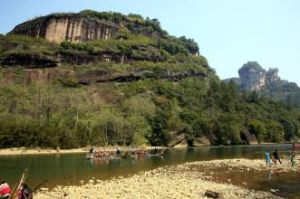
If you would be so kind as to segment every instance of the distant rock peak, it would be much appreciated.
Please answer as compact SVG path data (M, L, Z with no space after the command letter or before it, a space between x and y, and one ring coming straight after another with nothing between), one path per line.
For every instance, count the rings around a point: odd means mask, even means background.
M250 61L248 62L242 66L239 70L239 75L240 73L249 72L266 72L264 68L263 70L263 67L259 65L256 61Z
M249 62L245 64L240 68L238 72L239 74L241 84L240 87L245 90L256 91L258 91L262 89L268 84L272 82L280 80L280 78L278 75L279 70L275 68L271 68L267 71L256 62L254 61Z
M239 74L239 78L231 78L223 80L226 82L234 82L237 84L240 91L254 91L265 97L267 97L273 100L278 100L284 102L289 105L300 107L300 89L296 83L281 79L278 74L279 70L276 68L270 68L267 70L265 69L256 62L252 61L245 64L240 68L238 72Z

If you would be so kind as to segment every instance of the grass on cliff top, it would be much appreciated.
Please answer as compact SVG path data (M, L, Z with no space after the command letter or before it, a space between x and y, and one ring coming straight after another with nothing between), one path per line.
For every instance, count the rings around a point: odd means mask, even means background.
M31 53L40 54L51 55L58 51L60 47L58 44L53 43L49 42L42 38L38 38L30 37L22 35L7 35L5 36L0 36L0 56L3 55L11 53Z
M128 56L134 58L134 59L145 60L149 59L149 57L159 57L161 61L166 61L173 57L178 58L178 62L183 62L182 59L189 59L193 60L197 59L196 56L191 56L198 53L198 46L192 40L188 40L184 37L180 38L170 37L163 38L159 37L149 37L142 35L138 35L128 32L128 30L124 30L121 34L123 34L124 40L117 39L97 40L77 43L63 42L61 45L61 50L68 53L81 53L96 54L103 53L120 54ZM204 57L200 56L202 60L206 59Z

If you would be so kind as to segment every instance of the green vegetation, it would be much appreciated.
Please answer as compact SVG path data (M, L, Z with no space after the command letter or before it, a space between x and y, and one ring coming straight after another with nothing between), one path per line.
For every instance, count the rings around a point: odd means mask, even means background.
M286 103L292 105L290 106L295 106L300 107L300 89L297 85L296 83L286 82L288 81L279 80L281 81L277 81L269 83L261 92L261 94L267 97L268 97L286 102Z
M72 55L84 54L94 56L99 56L107 54L113 57L114 55L118 57L124 56L128 60L141 60L159 62L172 62L174 63L179 62L200 63L208 67L206 59L201 56L190 56L189 53L192 52L196 54L198 50L198 45L193 45L194 41L188 40L191 42L181 43L182 38L178 39L174 37L168 37L168 39L157 38L153 38L141 35L138 35L127 33L126 40L111 39L107 40L100 40L78 43L63 42L59 45L52 43L50 43L41 38L37 39L19 35L0 36L0 58L9 55L16 55L20 54L33 55L44 55L52 57L53 59L57 59L57 56L61 54Z
M156 32L160 34L161 36L166 35L167 35L167 32L166 32L161 28L160 23L157 19L152 19L148 18L144 19L141 15L135 14L124 15L120 13L114 12L99 12L91 10L84 10L79 13L84 16L85 16L113 22L117 24L123 23L129 30L135 33L150 33Z
M19 35L8 35L6 36L0 36L0 56L3 55L1 56L8 54L13 53L42 54L49 55L54 54L58 49L59 51L59 46L55 44L47 42L47 41L41 38L35 38Z
M206 136L215 144L241 144L245 142L240 135L241 131L248 130L256 135L260 142L279 142L299 137L300 111L295 109L259 96L254 93L246 93L239 95L235 84L221 82L212 75L208 79L198 78L187 78L176 83L165 80L142 80L129 83L104 83L87 86L80 86L75 82L63 83L55 78L51 81L42 80L28 81L28 72L21 68L1 69L1 75L6 77L1 79L0 94L0 143L0 147L25 146L35 146L71 148L90 144L109 145L117 144L132 145L166 145L172 140L174 135L184 134L188 141L200 136ZM49 69L43 69L38 71L46 74ZM62 74L65 69L60 69Z
M220 81L203 56L199 55L199 48L197 43L191 39L183 37L177 38L169 35L161 29L159 21L155 19L145 19L139 15L131 14L127 16L117 13L100 13L87 10L80 13L89 17L96 17L100 19L125 24L118 38L77 43L63 42L59 44L50 43L44 40L14 35L4 36L0 34L0 60L9 55L21 53L43 55L59 61L58 67L38 69L27 69L13 65L9 67L5 66L0 68L0 147L36 147L52 147L71 148L89 145L132 145L136 146L147 145L168 145L178 136L184 136L188 143L192 143L194 139L205 136L215 145L224 144L245 144L246 141L242 139L241 132L247 130L256 135L260 142L280 142L300 138L300 110L279 102L275 102L256 93L238 93L237 85L232 82L227 83ZM81 56L91 58L106 55L127 58L123 60L96 61L79 65L66 61L62 58L64 54ZM113 77L127 76L136 74L140 78L127 81L112 81ZM167 78L175 75L183 77L177 79ZM86 80L90 80L89 84L81 83ZM198 76L193 74L202 74Z
M181 61L183 59L189 59L189 53L197 54L199 50L198 46L193 40L182 37L178 39L174 37L169 36L165 38L154 38L141 35L137 35L129 33L126 33L126 39L124 40L113 39L105 40L98 40L81 43L75 43L65 42L61 43L61 51L67 51L72 53L76 51L84 52L92 54L99 54L103 53L118 54L124 55L130 58L142 60L161 61L166 61L169 59ZM193 57L193 59L197 59L197 57ZM152 58L157 57L158 59Z

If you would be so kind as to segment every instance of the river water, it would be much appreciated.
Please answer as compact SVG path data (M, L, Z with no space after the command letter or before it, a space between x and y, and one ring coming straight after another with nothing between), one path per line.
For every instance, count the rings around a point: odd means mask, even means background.
M276 149L282 154L286 153L291 147L291 145L265 145L261 146L241 146L219 147L207 147L183 149L168 149L163 158L157 157L150 157L142 159L122 159L105 161L85 160L85 154L30 155L0 156L0 179L4 179L9 182L12 186L17 183L25 168L29 170L27 180L28 183L33 187L46 180L48 180L44 186L51 188L57 185L79 185L81 181L87 181L90 179L98 179L102 180L121 176L126 177L137 173L141 171L151 170L161 166L179 164L187 162L206 160L234 158L264 158L264 152L268 150L272 151ZM295 196L300 198L300 175L294 176L285 175L280 178L276 177L271 178L267 173L260 173L255 176L249 184L250 188L265 190L278 189L283 193L285 197L292 198ZM247 178L246 174L240 174L238 179L232 178L233 182L237 181L242 181L243 176Z

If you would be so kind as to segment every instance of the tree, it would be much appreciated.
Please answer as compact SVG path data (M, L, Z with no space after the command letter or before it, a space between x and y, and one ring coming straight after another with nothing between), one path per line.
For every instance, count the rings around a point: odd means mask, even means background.
M273 120L268 120L266 124L267 132L267 137L268 141L274 142L279 143L277 142L282 142L284 139L284 132L283 128L281 124Z
M263 122L259 121L260 120L252 119L254 120L250 121L249 127L249 131L256 136L259 143L263 142L267 137L267 131L265 126Z
M296 136L297 132L296 128L294 124L294 122L290 121L287 119L282 119L280 122L283 128L284 132L284 136L285 140L289 141L293 140Z

